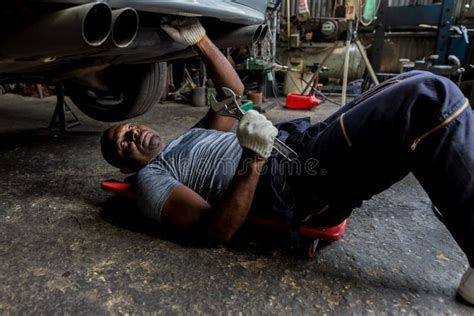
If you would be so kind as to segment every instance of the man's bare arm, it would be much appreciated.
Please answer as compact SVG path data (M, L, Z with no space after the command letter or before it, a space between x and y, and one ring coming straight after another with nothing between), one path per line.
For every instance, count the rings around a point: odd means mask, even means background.
M192 18L178 17L167 22L161 25L162 29L175 41L185 45L194 47L206 65L211 78L215 85L217 92L217 99L224 97L221 87L227 87L231 89L238 95L242 95L244 88L242 82L234 69L228 60L206 35L206 31L197 18ZM194 126L204 128L215 129L221 131L229 131L236 122L234 118L218 116L210 109L204 118Z
M212 42L206 35L201 41L194 46L205 64L217 91L217 99L221 101L224 97L221 87L227 87L234 91L238 95L242 95L244 91L244 87L238 75L233 67L227 59L217 47ZM236 121L234 118L217 115L211 108L206 115L206 116L195 126L223 131L228 131L232 129Z
M265 161L254 153L248 150L244 150L239 166L238 172L234 177L230 186L223 197L216 206L216 210L211 218L207 231L207 235L211 240L215 240L221 242L229 242L244 222L251 207L261 171L264 165Z
M206 234L208 238L215 241L224 242L229 242L244 222L252 203L260 174L265 161L254 153L244 149L238 168L239 172L235 175L229 187L224 195L216 205L212 206L194 191L185 186L181 186L174 190L163 207L161 218L162 222L165 227L172 228L182 233L195 233Z

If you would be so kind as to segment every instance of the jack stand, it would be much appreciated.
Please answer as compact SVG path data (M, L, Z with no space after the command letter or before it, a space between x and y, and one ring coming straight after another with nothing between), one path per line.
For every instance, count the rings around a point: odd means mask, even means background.
M60 83L56 85L56 91L57 101L55 109L48 128L59 128L61 132L65 132L75 127L81 125L80 121L68 105L65 99L64 90L64 86ZM73 118L68 120L65 116L68 114Z

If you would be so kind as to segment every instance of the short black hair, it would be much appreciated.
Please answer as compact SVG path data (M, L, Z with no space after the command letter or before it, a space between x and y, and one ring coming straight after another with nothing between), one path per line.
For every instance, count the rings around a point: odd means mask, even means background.
M115 167L120 168L124 167L126 164L124 160L119 156L117 150L116 145L114 142L110 141L109 134L111 133L113 126L108 129L102 133L100 142L101 144L101 151L104 159L110 164Z

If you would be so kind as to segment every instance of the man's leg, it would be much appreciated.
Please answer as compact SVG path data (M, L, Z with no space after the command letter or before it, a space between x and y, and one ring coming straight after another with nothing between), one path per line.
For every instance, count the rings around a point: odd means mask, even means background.
M342 115L329 121L329 125L323 133L306 144L306 149L299 155L304 163L313 159L318 159L317 174L312 171L299 178L298 191L303 192L302 196L316 197L322 199L330 205L328 211L318 216L326 220L340 221L349 215L352 208L361 202L386 189L403 178L412 171L435 204L441 210L446 225L455 239L470 259L474 256L474 147L474 119L470 109L465 109L448 124L423 138L413 150L415 140L443 122L454 114L465 104L465 97L450 80L424 72L418 72L413 76L407 76L399 82L342 111ZM311 208L311 197L303 207Z
M411 71L404 73L398 75L379 84L379 85L372 88L355 98L350 102L348 104L344 105L337 111L324 120L324 123L329 124L333 122L338 119L339 119L340 115L348 111L354 107L360 104L364 99L381 91L390 87L394 83L401 81L408 78L413 78L417 76L422 76L427 73L423 71Z

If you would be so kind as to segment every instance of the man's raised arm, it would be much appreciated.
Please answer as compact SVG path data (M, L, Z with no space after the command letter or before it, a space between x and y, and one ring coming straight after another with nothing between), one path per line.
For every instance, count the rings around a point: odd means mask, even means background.
M217 91L217 99L221 100L224 96L221 87L227 87L234 91L237 95L241 96L244 91L244 87L238 75L233 67L227 59L206 35L205 30L197 18L182 18L178 20L174 20L167 24L161 26L170 36L175 41L189 46L193 46L199 54L205 64ZM234 118L217 115L211 108L206 115L195 127L199 127L224 131L230 131L236 122Z

